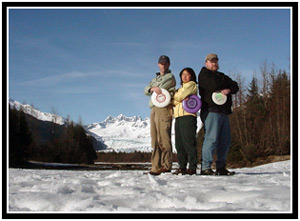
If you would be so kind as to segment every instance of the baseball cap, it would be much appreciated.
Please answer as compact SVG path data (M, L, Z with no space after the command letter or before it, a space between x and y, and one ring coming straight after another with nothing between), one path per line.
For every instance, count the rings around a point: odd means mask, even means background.
M168 56L164 55L163 55L159 57L158 63L169 63L170 65L170 60Z
M214 59L215 59L219 60L217 55L213 53L211 53L207 55L205 59L205 61L210 61Z

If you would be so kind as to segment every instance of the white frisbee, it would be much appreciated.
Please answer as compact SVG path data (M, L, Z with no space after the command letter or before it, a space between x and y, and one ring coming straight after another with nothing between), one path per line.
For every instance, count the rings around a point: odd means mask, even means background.
M226 103L227 99L227 96L223 94L219 91L215 92L212 94L212 99L214 103L218 105L222 105Z
M152 102L155 106L160 108L165 107L168 105L169 105L171 98L170 93L165 89L161 88L162 92L161 94L157 94L156 92L153 92L151 98Z

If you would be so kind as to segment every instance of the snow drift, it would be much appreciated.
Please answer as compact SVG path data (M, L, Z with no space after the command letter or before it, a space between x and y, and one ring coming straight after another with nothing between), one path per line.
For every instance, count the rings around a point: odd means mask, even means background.
M9 169L8 174L9 187L8 192L8 213L21 212L90 212L98 213L105 212L197 212L231 212L235 213L246 212L290 213L292 208L291 199L291 176L290 161L284 161L255 167L236 169L236 176L225 176L173 175L169 173L158 176L144 175L142 171L87 171L51 170ZM179 165L174 164L174 169Z

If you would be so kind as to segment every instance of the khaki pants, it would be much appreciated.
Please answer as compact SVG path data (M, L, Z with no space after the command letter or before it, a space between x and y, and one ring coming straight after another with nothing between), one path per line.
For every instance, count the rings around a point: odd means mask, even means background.
M151 158L152 167L151 172L157 172L163 167L168 170L171 170L172 166L172 153L171 134L172 116L173 112L173 108L169 105L168 107L162 108L153 107L151 111L150 120L151 143L153 150Z

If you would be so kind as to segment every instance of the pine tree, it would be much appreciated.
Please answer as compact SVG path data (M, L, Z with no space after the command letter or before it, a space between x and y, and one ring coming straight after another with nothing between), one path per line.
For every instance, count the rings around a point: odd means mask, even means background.
M18 111L14 108L12 109L10 106L9 111L9 166L12 167L19 167L23 165L25 163L29 146L31 145L33 141L31 133L26 120L25 114L22 110Z
M288 75L285 71L278 71L278 74L272 72L271 78L272 85L271 83L270 93L267 105L270 115L268 123L268 127L266 131L269 134L270 138L268 142L269 150L267 150L273 154L290 154L290 81Z

